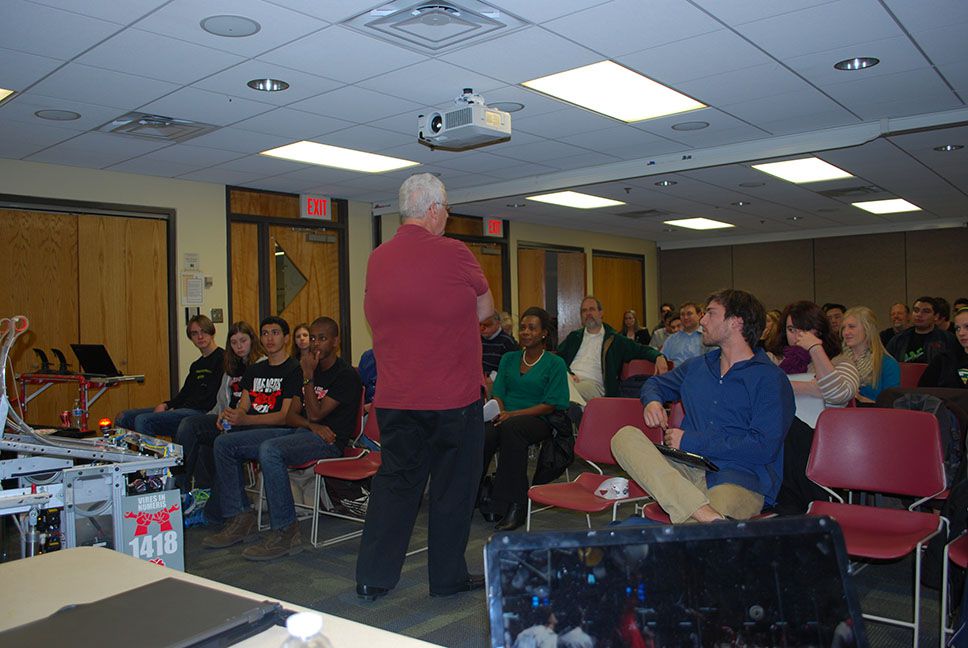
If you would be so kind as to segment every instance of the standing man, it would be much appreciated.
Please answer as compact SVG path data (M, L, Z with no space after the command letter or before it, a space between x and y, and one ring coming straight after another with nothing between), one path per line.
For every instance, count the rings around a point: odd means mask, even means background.
M395 236L372 252L367 266L364 309L373 334L373 347L380 374L374 405L381 433L382 466L375 475L356 568L357 595L364 600L375 600L397 585L424 487L429 476L429 595L446 596L483 587L483 575L469 575L464 557L483 460L483 418L481 402L481 341L477 324L494 313L493 299L480 266L463 243L442 236L449 212L444 184L430 173L411 175L399 189L399 207L402 223Z
M880 334L882 344L886 347L892 338L910 326L910 309L906 304L900 303L896 303L892 305L890 312L890 318L891 326L881 331Z
M569 367L571 378L577 390L586 401L601 396L618 397L620 377L623 364L633 359L646 359L655 363L657 374L665 373L668 369L665 357L652 347L641 345L623 335L617 335L615 329L603 322L603 309L600 301L593 296L586 296L580 305L583 328L571 332L559 346L559 353Z
M689 359L703 354L710 350L709 346L704 345L704 336L700 327L701 309L696 303L688 302L680 307L681 330L668 337L662 346L661 350L664 356L677 364L681 363Z
M788 378L757 345L765 325L765 309L754 296L743 291L729 289L710 295L702 322L704 343L720 348L686 362L667 374L644 383L640 400L646 405L644 416L646 425L663 428L665 445L705 456L721 469L715 473L664 458L639 428L623 426L612 439L612 451L619 464L662 506L674 524L690 521L708 522L728 517L747 520L774 502L782 480L784 437L794 417L794 395ZM686 414L680 428L671 428L663 403L681 399Z

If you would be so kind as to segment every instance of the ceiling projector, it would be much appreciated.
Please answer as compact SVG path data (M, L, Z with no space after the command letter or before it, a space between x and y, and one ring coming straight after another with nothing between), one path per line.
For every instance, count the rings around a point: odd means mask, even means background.
M473 93L472 88L465 88L462 95L454 100L456 107L448 110L429 109L423 114L418 115L418 141L432 149L438 149L450 151L461 151L510 140L511 134L511 114L486 106L482 96Z

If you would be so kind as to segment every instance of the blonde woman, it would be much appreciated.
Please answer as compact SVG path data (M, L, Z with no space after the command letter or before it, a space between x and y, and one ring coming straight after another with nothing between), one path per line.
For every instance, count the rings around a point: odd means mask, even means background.
M860 388L857 398L858 402L871 403L875 402L879 393L884 389L900 386L900 370L898 362L884 349L878 331L877 319L872 310L864 306L856 306L847 310L843 316L842 335L845 350L833 361L835 365L841 359L849 359L857 369L860 380Z

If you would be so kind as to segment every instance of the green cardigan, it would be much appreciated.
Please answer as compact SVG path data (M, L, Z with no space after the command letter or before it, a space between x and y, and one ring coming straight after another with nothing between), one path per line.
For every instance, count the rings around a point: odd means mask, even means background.
M624 363L634 359L644 359L655 362L662 354L654 348L638 344L634 340L619 334L611 326L603 323L605 334L602 347L602 359L604 395L608 397L616 397L620 395L619 389L620 375ZM577 354L582 342L585 329L581 328L570 333L559 346L558 353L569 367Z

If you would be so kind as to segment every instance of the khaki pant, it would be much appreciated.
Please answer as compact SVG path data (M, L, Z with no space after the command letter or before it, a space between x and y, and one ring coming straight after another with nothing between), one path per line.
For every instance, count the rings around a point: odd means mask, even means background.
M632 426L625 426L616 433L611 442L611 449L619 465L644 489L651 495L668 514L674 524L692 521L692 516L698 509L707 504L723 515L738 519L747 519L761 512L765 496L734 484L720 484L708 490L706 483L706 471L674 461L667 460L641 430Z
M591 380L582 379L579 381L573 383L578 392L586 402L594 398L602 397L604 394L604 389Z

